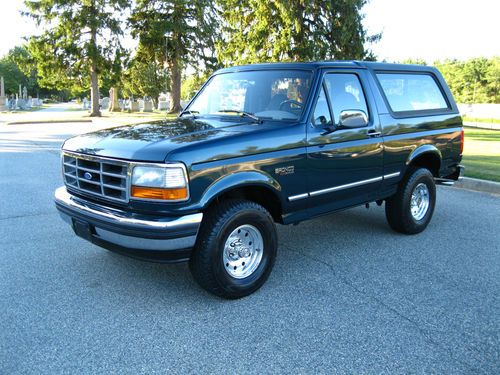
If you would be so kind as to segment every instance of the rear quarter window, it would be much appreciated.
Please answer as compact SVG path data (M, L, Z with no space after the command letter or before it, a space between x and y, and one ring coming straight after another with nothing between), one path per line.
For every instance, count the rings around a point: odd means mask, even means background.
M421 73L378 73L376 74L387 101L393 112L398 113L420 111L427 111L448 110L449 106L437 82L431 74Z

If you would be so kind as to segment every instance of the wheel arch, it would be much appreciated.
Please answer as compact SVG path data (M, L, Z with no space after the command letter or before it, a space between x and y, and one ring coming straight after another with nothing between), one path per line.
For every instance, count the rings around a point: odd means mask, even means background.
M281 187L275 179L268 175L258 172L238 172L222 178L211 185L205 192L201 202L203 211L209 209L211 205L215 204L221 200L228 199L245 199L257 203L266 208L276 222L282 223L283 203L281 197Z
M430 170L434 177L439 177L439 172L441 167L442 159L442 155L438 148L433 145L424 145L414 150L410 155L406 163L406 171L408 171L410 167L421 167L426 168Z

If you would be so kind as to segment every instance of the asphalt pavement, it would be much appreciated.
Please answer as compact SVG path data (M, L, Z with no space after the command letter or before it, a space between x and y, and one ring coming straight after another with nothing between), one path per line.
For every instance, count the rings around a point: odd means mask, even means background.
M392 232L386 224L383 207L356 208L289 227L280 226L278 259L269 280L258 292L244 299L233 301L222 300L203 291L194 283L186 264L164 265L141 262L113 254L77 238L57 214L52 201L53 190L62 184L58 148L64 137L92 128L89 124L55 124L48 126L0 126L0 374L125 374L188 373L199 374L336 373L377 374L385 373L500 374L500 196L446 187L438 188L437 205L433 220L425 232L410 237Z

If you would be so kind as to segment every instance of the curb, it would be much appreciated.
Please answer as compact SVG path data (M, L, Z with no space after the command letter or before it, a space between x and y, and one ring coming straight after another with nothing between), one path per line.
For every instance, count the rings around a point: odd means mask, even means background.
M500 183L492 181L477 179L473 178L463 177L461 180L456 182L453 186L459 188L470 190L483 192L500 195Z
M16 125L35 124L45 124L66 123L92 123L92 120L88 119L65 119L63 120L48 120L28 121L17 121L7 122L6 125Z

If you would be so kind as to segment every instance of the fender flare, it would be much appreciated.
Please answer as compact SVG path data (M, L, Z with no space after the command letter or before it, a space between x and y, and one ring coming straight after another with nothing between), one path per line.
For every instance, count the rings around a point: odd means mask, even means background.
M438 158L440 164L438 169L438 171L440 167L442 162L442 154L440 150L438 148L433 145L429 144L425 144L416 148L416 149L411 152L407 159L406 163L406 167L407 167L414 161L418 158L424 155L432 155Z
M281 197L281 185L271 176L265 173L257 171L243 171L241 172L237 172L223 177L217 180L208 187L203 194L200 203L201 208L206 208L215 198L235 188L257 186L266 188L273 192L280 201L280 204L284 204Z

